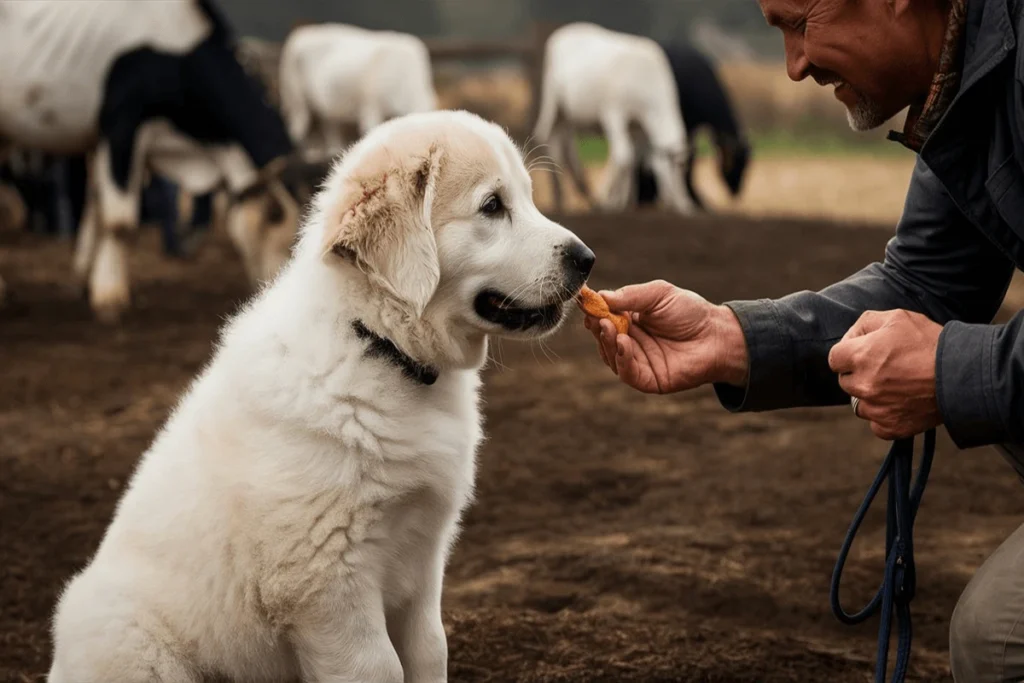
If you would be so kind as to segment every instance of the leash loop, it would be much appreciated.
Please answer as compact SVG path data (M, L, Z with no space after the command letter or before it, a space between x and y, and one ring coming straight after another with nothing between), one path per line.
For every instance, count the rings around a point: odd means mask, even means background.
M913 526L934 457L935 433L934 429L925 432L923 451L916 477L912 478L914 437L895 441L855 515L838 554L830 588L830 605L835 618L847 625L858 625L880 611L880 618L875 676L876 683L886 683L890 637L894 613L898 624L897 650L892 683L903 683L907 671L912 639L910 604L916 593L916 569L913 550ZM858 612L850 614L842 606L839 595L842 572L854 540L867 512L886 479L888 479L886 526L886 556L885 571L881 585L869 602Z

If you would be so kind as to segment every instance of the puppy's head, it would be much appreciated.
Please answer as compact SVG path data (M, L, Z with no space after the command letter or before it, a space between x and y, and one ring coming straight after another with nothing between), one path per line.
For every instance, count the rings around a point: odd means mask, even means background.
M512 336L538 336L553 331L564 318L566 304L578 293L594 262L594 254L571 232L544 217L533 204L531 179L518 150L501 128L467 112L441 111L404 116L380 125L350 149L332 173L318 199L324 227L320 248L323 256L357 263L373 285L404 305L417 318L429 313L446 324L473 327L484 333Z

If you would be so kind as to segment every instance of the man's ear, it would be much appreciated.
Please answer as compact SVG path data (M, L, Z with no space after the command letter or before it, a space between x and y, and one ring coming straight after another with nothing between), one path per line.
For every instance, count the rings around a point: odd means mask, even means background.
M434 232L431 223L431 211L444 154L435 144L423 155L395 159L387 148L372 151L344 178L333 210L329 211L323 251L350 259L371 277L371 281L405 304L419 317L436 290L440 277L440 268Z

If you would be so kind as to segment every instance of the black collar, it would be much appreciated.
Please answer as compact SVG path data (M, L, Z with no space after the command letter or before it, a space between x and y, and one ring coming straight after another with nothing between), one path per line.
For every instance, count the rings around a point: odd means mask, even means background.
M354 320L352 326L357 336L361 339L367 339L371 341L366 354L371 357L382 357L399 366L407 377L423 385L431 385L437 380L439 373L437 369L418 362L399 349L392 341L378 335L370 330L359 320Z

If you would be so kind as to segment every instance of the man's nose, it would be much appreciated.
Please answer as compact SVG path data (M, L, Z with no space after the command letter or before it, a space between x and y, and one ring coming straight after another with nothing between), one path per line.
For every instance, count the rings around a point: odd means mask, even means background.
M784 36L784 42L787 73L790 79L797 82L801 81L808 77L810 70L810 63L804 51L803 38L801 35L787 35Z

